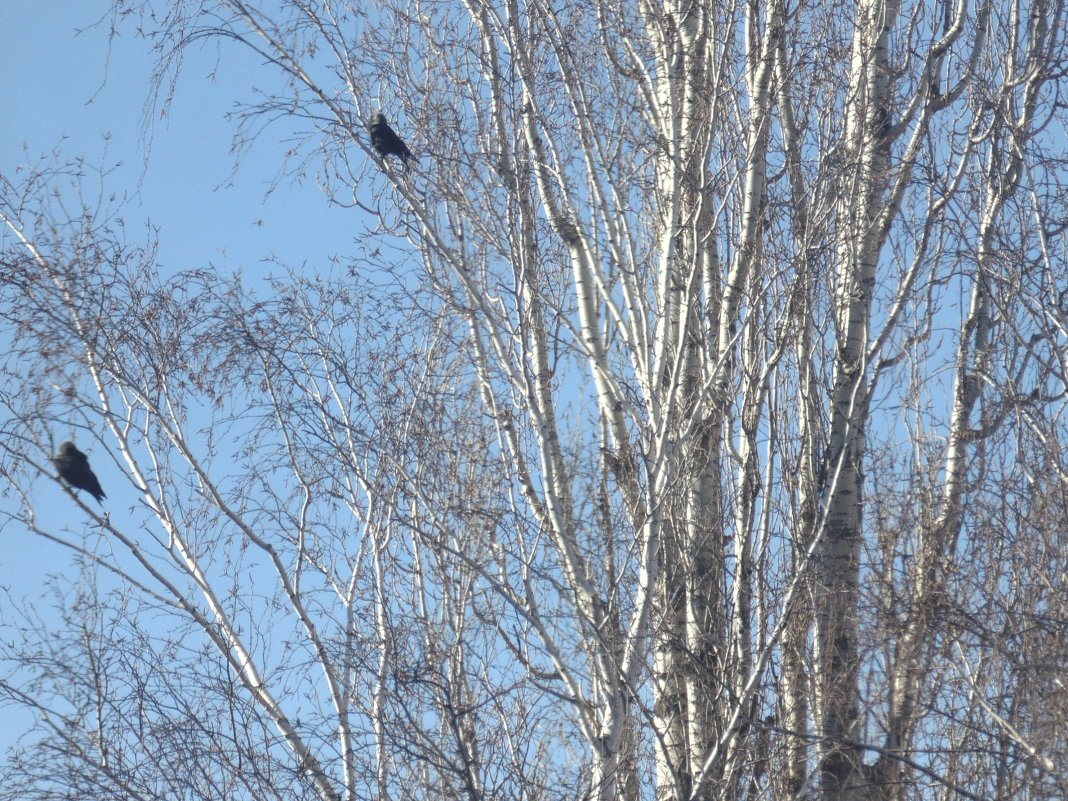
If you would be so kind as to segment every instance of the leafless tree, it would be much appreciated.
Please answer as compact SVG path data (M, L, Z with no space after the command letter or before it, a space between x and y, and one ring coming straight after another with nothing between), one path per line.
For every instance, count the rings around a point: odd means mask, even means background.
M1063 678L1068 657L1065 426L1066 229L1064 127L1065 9L1059 3L514 3L282 2L263 9L239 1L117 5L117 14L157 42L162 89L187 51L208 39L254 50L283 81L278 95L242 107L239 143L285 108L331 201L353 208L365 276L277 281L262 298L236 283L193 274L168 285L153 277L151 248L130 249L100 215L35 219L34 187L4 186L4 315L20 344L6 362L9 376L31 362L39 379L5 395L7 474L23 502L13 519L74 549L119 595L96 592L70 623L74 689L56 698L58 670L15 659L35 680L5 684L9 698L36 710L66 768L49 780L79 792L96 781L141 797L162 796L159 755L131 730L154 715L129 699L183 697L171 758L204 779L187 796L378 798L798 799L1062 798L1068 785ZM67 535L40 520L26 487L44 474L49 431L59 422L91 430L142 498L130 527L88 508L96 528ZM192 627L200 653L164 659L169 685L123 689L121 630L175 647L145 623L148 607ZM394 108L421 160L417 174L377 169L363 123L376 108ZM89 625L127 596L146 606L114 627ZM20 793L43 784L22 759ZM143 754L144 778L113 767Z

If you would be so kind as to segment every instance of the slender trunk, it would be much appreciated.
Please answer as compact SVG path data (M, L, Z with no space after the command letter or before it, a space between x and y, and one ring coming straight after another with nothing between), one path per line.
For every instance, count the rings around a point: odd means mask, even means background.
M817 721L821 742L821 779L826 801L845 801L864 797L865 781L857 743L860 712L859 691L859 577L862 524L865 427L868 411L868 365L866 361L877 263L883 242L877 222L883 210L887 178L889 110L889 35L899 10L894 2L868 0L858 7L854 32L850 93L844 134L853 180L842 189L838 214L840 232L834 305L838 339L835 353L830 425L822 494L825 526L815 560L814 606Z

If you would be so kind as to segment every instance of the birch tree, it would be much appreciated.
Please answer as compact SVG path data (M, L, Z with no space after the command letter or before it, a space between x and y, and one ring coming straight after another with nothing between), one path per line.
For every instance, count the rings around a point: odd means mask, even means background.
M521 798L612 800L1054 798L1068 785L1062 680L1066 647L1065 293L1064 8L1058 2L802 3L296 2L236 2L117 3L116 18L156 44L161 100L188 52L206 42L255 54L278 93L238 99L237 143L280 130L303 137L294 157L354 219L356 270L324 282L290 276L256 297L227 279L157 280L150 249L130 250L99 209L66 224L42 210L50 176L4 189L6 321L23 336L7 374L33 363L40 378L6 398L7 468L23 528L68 545L116 588L89 595L64 629L76 655L3 685L9 699L34 709L64 769L46 780L23 757L12 764L20 795L105 785L139 797ZM42 525L25 486L44 477L55 426L84 425L140 495L136 525L92 513L105 552ZM154 640L139 614L102 628L99 615L129 597L185 622L203 653L161 665L173 685L121 690L123 630ZM202 697L181 717L190 734L167 751L172 767L131 731L165 716L131 700ZM408 171L372 151L364 124L381 109L418 159ZM111 678L56 691L66 663ZM177 765L206 783L170 786ZM203 403L216 410L207 429L189 411Z

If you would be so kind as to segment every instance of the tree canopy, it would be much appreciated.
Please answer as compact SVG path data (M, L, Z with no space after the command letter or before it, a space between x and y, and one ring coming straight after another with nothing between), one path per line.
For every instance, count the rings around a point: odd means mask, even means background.
M248 798L670 801L1060 798L1068 789L1068 643L1066 325L1065 7L1055 2L700 3L384 0L366 3L116 2L116 29L137 30L158 53L157 98L166 103L186 54L203 45L254 52L269 87L236 99L236 145L283 130L302 169L352 215L353 249L341 269L315 265L257 284L202 268L162 277L152 244L127 241L116 209L97 201L73 211L53 197L57 174L41 171L0 183L0 317L12 346L0 361L7 524L72 550L81 572L58 584L60 619L33 626L34 610L8 616L1 698L33 711L37 726L4 767L0 798ZM53 442L73 431L128 479L123 506L82 510L84 529L40 515L30 487L49 478ZM380 170L365 123L382 107L403 118L420 170Z

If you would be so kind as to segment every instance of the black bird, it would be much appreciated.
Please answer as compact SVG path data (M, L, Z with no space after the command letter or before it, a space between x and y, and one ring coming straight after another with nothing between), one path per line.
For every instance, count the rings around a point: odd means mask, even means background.
M60 446L58 455L52 460L58 472L59 476L74 488L86 490L102 505L102 499L106 497L96 476L90 468L87 456L83 453L70 441L65 441Z
M368 127L373 149L383 157L392 154L398 156L406 168L409 159L413 158L412 154L405 144L389 125L386 118L382 112L375 112Z

